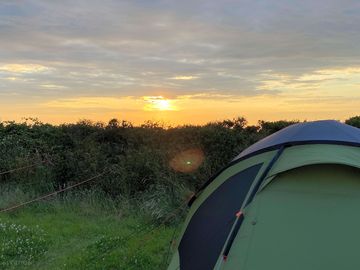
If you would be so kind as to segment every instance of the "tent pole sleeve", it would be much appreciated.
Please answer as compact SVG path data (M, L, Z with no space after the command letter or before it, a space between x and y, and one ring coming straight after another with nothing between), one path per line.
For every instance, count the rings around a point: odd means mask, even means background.
M283 152L286 146L284 144L277 152L272 159L267 167L264 171L256 185L252 191L246 202L244 207L245 207L250 203L251 203L260 187L266 177Z
M286 146L284 144L277 152L272 159L257 182L246 202L244 203L244 207L246 207L252 201L264 180L273 166L279 158L283 152ZM244 219L244 215L241 209L238 213L235 223L231 232L230 233L228 240L226 244L222 255L224 261L226 260L232 245Z
M240 214L236 219L234 227L229 237L229 239L227 243L223 252L223 258L224 262L226 260L232 245L235 238L241 226L244 219L244 216L241 212Z

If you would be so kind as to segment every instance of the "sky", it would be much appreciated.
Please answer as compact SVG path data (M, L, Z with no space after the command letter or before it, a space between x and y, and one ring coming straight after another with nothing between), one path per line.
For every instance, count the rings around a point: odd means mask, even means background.
M185 124L198 124L241 116L246 117L251 124L260 119L273 121L282 119L297 120L334 119L341 120L360 114L360 1L338 0L265 0L186 0L178 1L174 0L84 1L0 0L0 121L14 120L19 121L25 117L36 117L42 121L56 124L74 122L83 119L106 122L113 117L139 124L147 120L158 121L172 125Z

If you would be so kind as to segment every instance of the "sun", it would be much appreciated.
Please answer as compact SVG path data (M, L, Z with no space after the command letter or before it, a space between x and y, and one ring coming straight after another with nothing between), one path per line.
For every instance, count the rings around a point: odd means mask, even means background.
M146 103L148 103L144 106L144 110L149 111L172 111L176 110L176 109L173 103L173 100L167 99L161 96L147 96L143 97L143 98Z
M155 100L154 103L154 107L158 109L159 110L164 111L171 110L171 104L170 100L162 99L164 100Z

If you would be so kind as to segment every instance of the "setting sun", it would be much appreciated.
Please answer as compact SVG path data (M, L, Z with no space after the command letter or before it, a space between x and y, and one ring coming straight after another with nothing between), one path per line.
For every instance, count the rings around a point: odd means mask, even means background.
M144 110L149 111L172 111L176 110L172 100L164 98L165 97L159 96L146 96L145 95L144 100L147 104L144 106Z
M168 100L159 100L155 102L156 109L157 107L160 110L167 110L171 109L170 101Z

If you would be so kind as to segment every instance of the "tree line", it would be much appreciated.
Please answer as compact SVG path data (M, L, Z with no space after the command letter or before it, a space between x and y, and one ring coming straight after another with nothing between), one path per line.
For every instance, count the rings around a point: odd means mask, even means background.
M30 165L28 169L6 174L0 175L0 182L3 189L21 188L39 193L62 188L92 176L100 172L107 171L100 181L92 183L83 188L97 188L111 197L128 198L139 201L155 209L159 205L174 205L201 186L208 178L248 146L269 135L299 121L260 121L255 125L249 125L244 117L231 119L200 125L186 125L174 127L167 127L155 122L148 121L136 127L130 122L113 119L106 123L97 123L86 120L73 124L54 125L43 123L35 119L27 119L22 122L9 121L0 123L0 172ZM347 119L345 123L360 128L360 115ZM192 171L176 169L180 166L191 166L195 159L202 160ZM187 153L191 156L185 156L182 160L182 153ZM203 155L200 159L190 155ZM173 162L182 163L175 166L171 166Z

